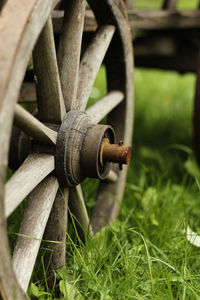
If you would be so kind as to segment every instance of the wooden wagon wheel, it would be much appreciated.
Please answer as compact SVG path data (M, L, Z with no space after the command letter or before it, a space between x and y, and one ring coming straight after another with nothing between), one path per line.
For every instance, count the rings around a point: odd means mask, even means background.
M98 27L80 60L85 9L85 0L67 0L57 55L55 49L51 13L59 0L34 0L28 1L8 0L3 8L0 19L0 146L0 234L1 238L0 253L0 298L5 299L26 299L25 292L29 283L42 237L46 226L46 235L54 241L62 241L63 243L51 244L53 255L50 268L55 269L65 264L65 231L67 220L67 200L80 225L80 235L89 230L93 234L117 216L123 193L127 170L126 165L120 173L117 163L111 165L110 161L124 163L129 160L129 148L115 145L115 139L124 141L125 146L131 144L133 121L133 57L130 33L122 0L96 0L88 1L97 19ZM36 84L38 113L30 114L17 103L20 89L32 52ZM25 209L17 241L12 259L10 255L6 219L28 195L29 196ZM90 223L88 216L80 184L86 176L99 178L100 182L96 203ZM96 76L104 59L106 64L108 94L86 110L86 105ZM16 163L20 165L12 177L6 182L6 171L8 163L9 144L11 144L10 153L17 158ZM18 129L13 141L11 136L13 120ZM98 125L99 121L106 116L109 125Z

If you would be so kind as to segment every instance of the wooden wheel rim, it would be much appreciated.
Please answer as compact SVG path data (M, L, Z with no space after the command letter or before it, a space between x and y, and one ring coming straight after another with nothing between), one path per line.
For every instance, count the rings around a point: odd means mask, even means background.
M8 1L3 10L0 22L1 38L7 42L4 49L0 50L0 57L2 62L4 59L4 67L0 69L0 76L1 80L0 87L1 94L0 111L0 122L1 128L4 128L4 132L1 132L0 141L2 146L0 150L0 185L1 189L0 198L0 217L1 223L0 232L2 239L2 246L0 249L0 293L3 299L12 299L14 296L17 299L27 299L19 286L12 268L11 258L8 254L9 250L4 212L4 189L5 175L7 166L9 142L15 106L17 100L19 88L22 82L28 61L38 37L52 10L59 1L41 1L32 0L25 4L17 1ZM132 75L133 56L130 35L127 25L127 21L124 14L122 1L97 1L89 2L96 15L96 17L100 24L105 24L112 19L112 23L118 28L118 33L115 40L121 42L121 57L119 63L120 66L123 62L122 73L125 77L121 88L125 95L126 99L121 106L120 110L122 125L118 123L119 113L119 109L111 113L109 117L109 121L115 124L115 129L119 138L123 137L125 144L131 144L132 129L133 96L132 79ZM111 192L115 194L115 199L109 197L105 200L110 202L109 212L105 222L110 221L115 218L119 210L119 202L122 198L127 170L125 168L120 174L118 180L115 184L102 183L100 187L99 198L102 197L102 188L107 194ZM97 201L96 209L93 215L92 223L96 232L101 225L102 221L102 202L101 199ZM18 12L21 11L21 22L17 32L14 33L9 25L8 17L19 18ZM112 75L113 67L107 63L108 73L108 89L114 89ZM109 11L109 18L100 18L100 12L106 9ZM9 45L13 45L13 52L6 53L5 48ZM14 40L10 40L6 41L6 37L9 32L11 37L15 36ZM24 49L26 49L26 56L24 56ZM13 11L15 5L17 9ZM30 38L30 31L32 34Z

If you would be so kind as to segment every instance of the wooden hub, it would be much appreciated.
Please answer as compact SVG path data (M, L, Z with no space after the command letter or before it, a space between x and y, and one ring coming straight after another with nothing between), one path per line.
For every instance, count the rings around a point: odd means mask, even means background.
M74 110L73 110L66 114L59 130L56 144L55 159L56 174L61 185L66 186L71 186L79 184L85 177L90 177L94 178L105 179L109 172L112 164L108 161L102 166L100 162L101 146L104 139L107 138L112 145L115 141L115 136L114 131L111 126L105 125L96 125L92 123L86 113Z

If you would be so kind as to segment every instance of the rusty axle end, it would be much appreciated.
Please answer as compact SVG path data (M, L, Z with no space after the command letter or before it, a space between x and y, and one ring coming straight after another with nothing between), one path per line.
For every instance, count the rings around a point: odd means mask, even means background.
M131 147L127 146L124 146L122 143L118 144L110 144L108 139L107 138L103 140L101 148L101 155L100 160L102 165L104 165L105 162L110 162L117 163L120 165L125 164L129 164L131 159Z

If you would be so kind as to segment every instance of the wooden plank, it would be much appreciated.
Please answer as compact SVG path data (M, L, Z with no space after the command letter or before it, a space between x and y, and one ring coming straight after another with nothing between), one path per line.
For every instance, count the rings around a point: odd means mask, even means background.
M66 109L68 111L74 107L76 99L78 81L78 77L80 58L82 39L84 19L85 15L86 0L67 0L66 3L65 11L61 33L58 52L58 63L63 93Z
M57 134L56 132L49 128L39 121L34 117L27 111L18 104L16 104L14 120L15 125L18 127L27 134L32 137L37 141L43 144L49 144L54 145L56 144Z
M161 10L157 10L153 11L136 11L132 12L128 15L131 28L135 29L152 30L172 29L191 28L199 28L200 26L200 11L196 10L190 10L186 11L182 10L181 11Z
M90 93L96 77L98 72L107 50L109 46L116 28L112 25L103 25L98 31L90 44L84 54L81 61L79 74L79 78L77 95L77 99L76 108L81 110L85 110Z
M124 95L122 92L118 91L110 91L109 93L97 102L91 106L86 110L86 112L93 122L97 124L98 123L105 117L107 116L109 112L110 112L124 99Z
M200 11L196 10L175 10L177 11L171 10L136 10L134 11L129 11L128 16L130 23L130 25L133 30L138 29L148 30L152 30L156 29L157 30L168 29L173 28L171 29L194 28L200 28ZM90 26L93 32L97 26L96 21L92 14L91 14L89 18L86 18L86 28ZM63 14L59 13L54 20L54 25L57 29L58 32L60 27L56 24L62 22Z
M29 196L23 216L21 226L19 232L19 236L14 250L13 257L13 267L19 283L23 290L27 292L27 290L34 266L44 232L59 185L56 177L51 176L45 179L33 190Z
M57 62L53 31L52 22L50 16L43 30L40 35L34 50L33 55L34 71L37 77L36 86L39 118L40 120L51 123L61 123L62 120L66 112L65 109L59 76Z
M69 207L70 211L75 217L74 221L75 221L79 235L82 241L85 241L85 235L88 233L92 235L93 235L93 231L91 226L90 223L83 195L82 190L80 185L75 186L77 187L71 188L70 187L69 200Z
M43 179L50 173L54 170L54 156L46 154L31 153L27 158L21 166L8 181L5 186L5 214L7 218L24 199Z

